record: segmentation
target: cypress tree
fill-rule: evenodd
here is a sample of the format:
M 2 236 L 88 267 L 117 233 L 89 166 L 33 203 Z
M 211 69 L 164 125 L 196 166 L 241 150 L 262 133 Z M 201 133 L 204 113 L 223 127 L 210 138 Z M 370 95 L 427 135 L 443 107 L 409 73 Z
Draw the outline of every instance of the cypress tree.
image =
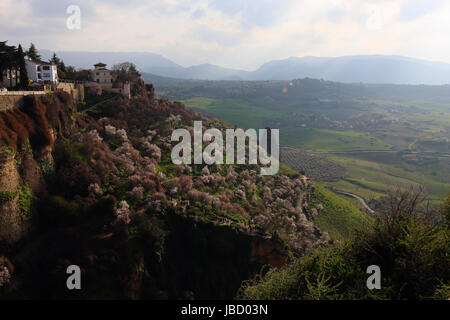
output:
M 22 47 L 19 43 L 17 54 L 18 64 L 18 68 L 20 72 L 20 85 L 23 89 L 27 88 L 29 84 L 29 80 L 26 67 L 25 59 L 25 55 L 23 51 Z

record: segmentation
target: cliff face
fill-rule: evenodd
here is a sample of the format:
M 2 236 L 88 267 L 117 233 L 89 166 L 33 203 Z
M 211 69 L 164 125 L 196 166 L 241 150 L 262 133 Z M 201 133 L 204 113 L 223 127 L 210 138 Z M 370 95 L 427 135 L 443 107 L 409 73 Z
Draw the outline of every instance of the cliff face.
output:
M 24 228 L 20 219 L 20 211 L 17 203 L 18 197 L 17 191 L 19 188 L 20 177 L 13 154 L 4 151 L 0 153 L 0 193 L 1 197 L 0 204 L 0 241 L 4 241 L 8 243 L 14 243 L 22 237 L 24 232 Z
M 117 98 L 97 109 L 81 114 L 76 111 L 70 98 L 65 94 L 36 98 L 26 98 L 22 109 L 0 112 L 0 142 L 4 147 L 0 157 L 0 190 L 3 199 L 0 205 L 0 257 L 16 269 L 5 294 L 27 297 L 132 298 L 232 298 L 243 280 L 251 278 L 266 264 L 279 267 L 286 263 L 291 252 L 301 254 L 305 249 L 327 243 L 329 239 L 314 223 L 307 203 L 309 188 L 307 180 L 292 171 L 265 178 L 259 175 L 258 166 L 180 166 L 172 164 L 170 158 L 172 130 L 180 127 L 192 130 L 193 120 L 202 120 L 206 127 L 226 128 L 223 124 L 186 110 L 183 105 L 154 97 L 142 87 L 132 100 Z M 65 287 L 66 269 L 71 263 L 82 267 L 84 292 L 69 292 Z
M 4 111 L 0 112 L 0 165 L 0 241 L 12 245 L 25 236 L 31 225 L 32 201 L 33 194 L 39 194 L 46 191 L 42 175 L 41 164 L 47 163 L 51 165 L 53 161 L 52 154 L 57 135 L 55 130 L 65 130 L 68 119 L 66 115 L 67 110 L 72 106 L 70 99 L 64 94 L 37 98 L 30 96 L 24 97 L 21 108 Z

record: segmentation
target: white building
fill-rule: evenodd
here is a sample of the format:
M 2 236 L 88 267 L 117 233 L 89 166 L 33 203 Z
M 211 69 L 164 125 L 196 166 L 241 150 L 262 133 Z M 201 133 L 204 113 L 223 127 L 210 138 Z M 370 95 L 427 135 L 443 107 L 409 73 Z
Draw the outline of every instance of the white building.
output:
M 38 60 L 33 60 L 29 58 L 25 60 L 26 64 L 26 67 L 29 79 L 33 81 L 33 82 L 58 83 L 59 79 L 58 78 L 57 70 L 57 66 L 51 63 Z

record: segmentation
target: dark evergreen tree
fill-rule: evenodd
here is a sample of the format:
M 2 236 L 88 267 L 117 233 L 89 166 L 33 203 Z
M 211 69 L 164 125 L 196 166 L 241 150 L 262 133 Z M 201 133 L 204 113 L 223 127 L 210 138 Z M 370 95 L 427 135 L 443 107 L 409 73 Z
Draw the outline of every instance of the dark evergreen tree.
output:
M 65 78 L 67 77 L 66 72 L 66 68 L 64 62 L 64 61 L 57 57 L 56 53 L 53 53 L 53 55 L 49 62 L 55 64 L 57 67 L 58 77 L 61 78 Z
M 21 45 L 19 43 L 17 54 L 18 63 L 18 67 L 20 74 L 20 86 L 23 88 L 27 88 L 29 84 L 29 80 L 25 61 L 25 53 L 24 53 Z
M 41 57 L 38 52 L 34 44 L 32 43 L 31 42 L 29 50 L 27 52 L 27 56 L 32 59 L 35 60 L 39 60 Z
M 8 67 L 7 62 L 8 48 L 9 46 L 5 43 L 8 41 L 1 41 L 0 44 L 0 82 L 4 81 L 3 80 L 3 76 Z
M 56 52 L 55 54 L 54 52 L 52 57 L 49 61 L 49 62 L 55 64 L 58 68 L 61 62 L 61 60 L 57 57 Z
M 17 54 L 17 50 L 15 46 L 10 46 L 6 44 L 7 41 L 1 42 L 0 43 L 0 79 L 3 80 L 3 76 L 6 71 L 6 74 L 9 78 L 9 83 L 4 83 L 10 87 L 13 87 L 13 73 L 16 73 L 17 65 L 17 60 L 16 56 Z
M 65 73 L 66 73 L 66 68 L 65 64 L 63 60 L 61 60 L 59 67 L 61 70 L 62 71 Z

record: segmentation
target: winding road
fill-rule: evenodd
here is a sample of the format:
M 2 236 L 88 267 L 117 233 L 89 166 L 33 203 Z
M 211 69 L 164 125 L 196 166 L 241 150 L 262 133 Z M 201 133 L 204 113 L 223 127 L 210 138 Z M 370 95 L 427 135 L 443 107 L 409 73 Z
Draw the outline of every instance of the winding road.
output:
M 359 200 L 364 207 L 371 213 L 375 213 L 375 211 L 370 208 L 363 198 L 357 195 L 347 192 L 336 190 L 332 190 L 332 191 L 337 193 L 342 194 L 353 197 Z

